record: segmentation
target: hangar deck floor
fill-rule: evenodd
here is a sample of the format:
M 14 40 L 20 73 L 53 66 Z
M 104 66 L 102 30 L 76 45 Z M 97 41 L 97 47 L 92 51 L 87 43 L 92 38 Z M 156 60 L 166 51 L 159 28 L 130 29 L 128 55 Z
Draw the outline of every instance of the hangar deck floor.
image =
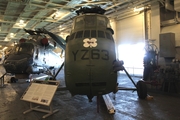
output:
M 6 76 L 4 88 L 0 88 L 0 120 L 42 120 L 40 119 L 49 120 L 180 120 L 180 98 L 167 95 L 164 95 L 156 93 L 148 93 L 153 96 L 154 96 L 154 100 L 144 100 L 138 99 L 137 92 L 125 91 L 118 91 L 116 95 L 116 100 L 113 99 L 113 94 L 109 94 L 110 98 L 111 98 L 113 103 L 116 110 L 116 113 L 112 115 L 108 114 L 104 101 L 100 100 L 99 114 L 97 111 L 96 101 L 96 97 L 93 98 L 93 102 L 89 103 L 86 96 L 79 96 L 79 95 L 72 97 L 68 91 L 56 91 L 55 95 L 52 102 L 53 109 L 59 109 L 58 112 L 46 118 L 41 117 L 46 114 L 41 112 L 33 111 L 26 114 L 22 113 L 28 109 L 29 109 L 29 103 L 20 99 L 30 83 L 25 82 L 24 80 L 20 80 L 16 83 L 7 83 L 8 76 L 7 78 Z M 121 74 L 118 79 L 120 86 L 129 87 L 133 87 L 133 86 L 129 79 L 126 75 Z M 63 74 L 62 72 L 58 75 L 60 82 L 60 87 L 63 83 Z M 140 79 L 139 77 L 132 77 L 136 81 Z M 0 70 L 2 71 L 2 67 Z

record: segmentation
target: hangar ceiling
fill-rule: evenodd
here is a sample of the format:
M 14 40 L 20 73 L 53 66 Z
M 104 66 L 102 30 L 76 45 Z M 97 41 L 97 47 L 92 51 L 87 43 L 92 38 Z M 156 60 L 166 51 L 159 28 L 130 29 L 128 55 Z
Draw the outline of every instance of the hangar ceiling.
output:
M 163 0 L 0 0 L 0 50 L 4 48 L 6 46 L 11 46 L 14 42 L 18 42 L 19 39 L 23 37 L 25 38 L 29 35 L 25 33 L 23 29 L 29 29 L 34 30 L 40 28 L 44 28 L 47 30 L 57 34 L 68 33 L 70 33 L 71 24 L 72 20 L 76 15 L 75 11 L 79 9 L 81 7 L 85 7 L 98 5 L 106 10 L 106 15 L 111 19 L 122 19 L 131 15 L 138 14 L 138 13 L 133 11 L 136 6 L 136 8 L 143 7 L 150 5 L 150 2 L 157 2 L 157 1 L 162 3 L 165 1 Z

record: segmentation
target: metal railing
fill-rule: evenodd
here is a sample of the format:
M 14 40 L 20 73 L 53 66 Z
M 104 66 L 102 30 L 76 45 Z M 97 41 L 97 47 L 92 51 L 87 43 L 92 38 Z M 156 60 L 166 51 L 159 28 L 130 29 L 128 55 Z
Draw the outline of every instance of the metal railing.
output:
M 0 88 L 4 87 L 4 77 L 6 74 L 7 73 L 3 74 L 0 78 Z

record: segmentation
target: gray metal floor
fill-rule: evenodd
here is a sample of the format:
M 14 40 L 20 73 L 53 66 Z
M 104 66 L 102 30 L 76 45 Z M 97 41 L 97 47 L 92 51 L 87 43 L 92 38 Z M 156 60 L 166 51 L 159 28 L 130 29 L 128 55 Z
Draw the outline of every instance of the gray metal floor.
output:
M 53 109 L 59 109 L 58 112 L 44 119 L 45 120 L 180 120 L 180 98 L 166 95 L 162 95 L 157 93 L 148 93 L 154 96 L 154 100 L 144 100 L 138 99 L 137 92 L 127 91 L 119 91 L 116 95 L 115 100 L 113 99 L 114 95 L 113 94 L 109 94 L 115 107 L 116 111 L 115 115 L 109 115 L 104 102 L 101 98 L 100 102 L 99 113 L 97 111 L 96 97 L 93 98 L 93 102 L 89 103 L 86 96 L 79 96 L 79 95 L 72 97 L 68 91 L 57 91 L 52 101 Z M 24 80 L 20 80 L 16 83 L 7 83 L 7 79 L 10 77 L 5 78 L 5 87 L 0 88 L 0 120 L 39 120 L 43 119 L 42 116 L 46 114 L 41 112 L 33 111 L 23 115 L 23 112 L 29 109 L 29 103 L 25 101 L 20 100 L 24 92 L 27 88 L 29 84 Z M 118 79 L 120 86 L 127 87 L 133 87 L 133 86 L 129 79 L 126 75 L 119 75 Z M 63 77 L 63 72 L 61 72 L 58 77 L 61 83 L 60 84 L 64 84 Z M 133 77 L 135 81 L 139 80 L 141 78 Z M 1 73 L 3 70 L 1 67 Z

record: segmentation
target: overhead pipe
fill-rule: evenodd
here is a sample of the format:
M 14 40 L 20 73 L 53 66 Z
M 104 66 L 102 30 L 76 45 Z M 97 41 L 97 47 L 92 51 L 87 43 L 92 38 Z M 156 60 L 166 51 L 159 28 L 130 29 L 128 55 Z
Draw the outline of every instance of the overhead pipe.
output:
M 127 1 L 122 1 L 124 2 L 120 2 L 116 4 L 106 8 L 105 10 L 108 10 L 115 7 L 125 3 L 127 3 Z M 112 11 L 108 11 L 107 13 L 108 15 L 108 12 L 111 12 L 115 10 L 110 10 Z M 105 5 L 104 4 L 104 6 L 105 6 Z
M 127 8 L 130 3 L 133 4 L 131 3 L 138 1 L 136 0 L 133 1 L 131 0 L 128 1 L 126 1 L 120 2 L 105 9 L 106 10 L 108 10 L 110 11 L 105 12 L 107 13 L 105 14 L 109 14 L 115 11 L 117 11 L 121 9 Z M 116 7 L 117 6 L 119 7 L 116 9 L 114 9 L 114 7 Z M 108 9 L 111 9 L 112 7 L 113 9 L 114 10 L 110 10 Z M 126 4 L 126 6 L 124 5 L 122 4 Z M 121 5 L 123 6 L 118 6 L 120 5 Z M 120 7 L 121 7 L 121 8 L 120 9 Z
M 17 23 L 15 22 L 9 21 L 1 20 L 0 19 L 0 23 Z
M 40 20 L 36 18 L 29 18 L 21 16 L 14 16 L 10 15 L 12 16 L 8 15 L 2 15 L 5 16 L 9 17 L 20 18 L 26 20 Z M 53 20 L 41 19 L 41 21 L 50 22 L 56 22 Z M 1 23 L 1 19 L 0 21 Z M 4 22 L 6 22 L 5 20 Z M 7 20 L 7 22 L 8 22 L 8 21 Z
M 175 11 L 175 15 L 174 19 L 166 20 L 167 21 L 162 21 L 161 24 L 163 26 L 168 26 L 176 24 L 180 24 L 180 18 L 178 17 L 178 13 L 179 12 Z
M 129 18 L 137 15 L 141 13 L 134 13 L 132 14 L 120 17 L 119 19 L 117 18 L 114 20 L 121 20 Z
M 146 2 L 142 1 L 138 1 L 138 2 L 131 5 L 131 6 L 128 4 L 125 5 L 118 9 L 117 12 L 113 13 L 108 15 L 108 17 L 115 16 L 119 16 L 121 13 L 125 12 L 124 13 L 131 10 L 127 9 L 124 9 L 129 7 L 132 8 L 142 5 L 141 4 L 147 3 L 146 4 L 148 3 L 145 1 Z M 143 6 L 145 6 L 144 4 Z M 148 2 L 149 2 L 149 1 L 148 0 Z M 133 13 L 133 10 L 132 11 Z M 129 15 L 128 14 L 128 16 L 129 16 Z
M 174 7 L 175 11 L 180 12 L 180 0 L 174 0 Z
M 108 11 L 107 10 L 106 15 L 108 15 L 108 17 L 114 16 L 118 16 L 117 15 L 122 13 L 120 12 L 125 12 L 129 10 L 127 9 L 128 7 L 133 8 L 138 6 L 139 7 L 147 6 L 149 4 L 155 2 L 161 2 L 164 0 L 147 0 L 149 1 L 145 0 L 141 0 L 143 1 L 139 1 L 135 3 L 134 3 L 131 5 L 130 6 L 127 2 L 127 4 L 122 6 L 123 7 L 117 6 L 120 7 L 115 10 L 118 12 L 114 12 L 114 10 Z M 115 13 L 112 13 L 113 12 Z
M 174 11 L 174 7 L 171 3 L 170 5 L 170 0 L 165 0 L 165 8 L 171 11 Z

